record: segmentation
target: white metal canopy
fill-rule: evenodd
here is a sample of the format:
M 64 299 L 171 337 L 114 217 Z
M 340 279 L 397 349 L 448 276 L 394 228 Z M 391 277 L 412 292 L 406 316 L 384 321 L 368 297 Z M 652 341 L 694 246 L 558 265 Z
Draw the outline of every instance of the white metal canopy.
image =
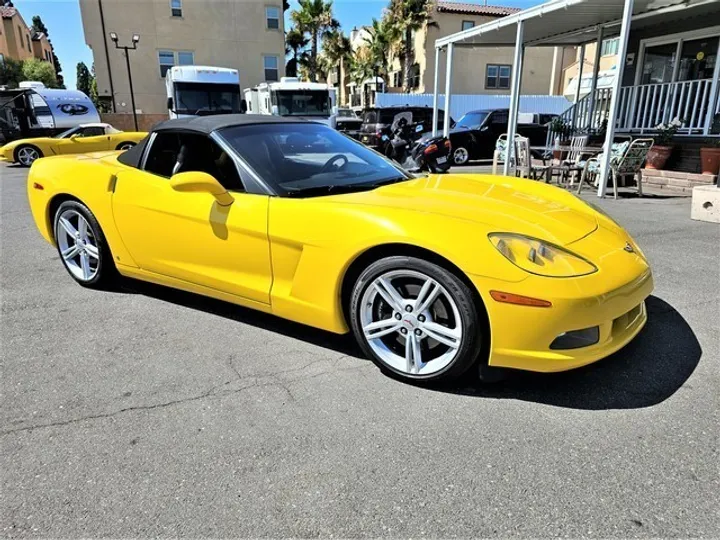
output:
M 514 51 L 508 136 L 508 141 L 513 141 L 516 132 L 520 95 L 522 67 L 525 47 L 583 45 L 590 42 L 600 42 L 608 37 L 619 36 L 617 73 L 613 82 L 605 148 L 609 149 L 614 139 L 618 105 L 618 96 L 622 80 L 630 28 L 637 30 L 650 25 L 670 24 L 679 18 L 696 17 L 717 13 L 720 8 L 720 0 L 551 0 L 546 3 L 528 9 L 436 40 L 433 110 L 433 133 L 437 135 L 439 78 L 438 68 L 440 51 L 446 50 L 445 109 L 450 110 L 452 78 L 453 51 L 455 47 L 475 47 L 514 46 Z M 605 151 L 602 157 L 598 196 L 604 196 L 611 152 Z M 600 47 L 598 45 L 591 86 L 591 93 L 595 91 L 598 76 Z M 717 62 L 711 94 L 717 100 L 720 62 Z M 514 145 L 509 143 L 507 158 L 504 165 L 504 174 L 508 174 Z M 449 123 L 445 122 L 443 136 L 449 137 Z

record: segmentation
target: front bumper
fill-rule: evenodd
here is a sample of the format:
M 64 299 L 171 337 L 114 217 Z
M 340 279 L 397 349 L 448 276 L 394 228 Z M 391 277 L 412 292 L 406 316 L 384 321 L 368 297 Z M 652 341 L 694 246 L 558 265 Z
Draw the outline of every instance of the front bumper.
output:
M 540 372 L 558 372 L 580 367 L 602 359 L 622 348 L 638 334 L 648 320 L 644 301 L 654 289 L 652 273 L 644 258 L 638 254 L 630 254 L 622 250 L 607 253 L 602 269 L 591 275 L 575 278 L 550 278 L 532 275 L 517 284 L 470 276 L 484 300 L 490 322 L 491 340 L 489 365 Z M 558 336 L 566 332 L 590 328 L 599 326 L 599 341 L 593 345 L 572 349 L 551 349 L 550 345 Z M 488 294 L 492 289 L 550 301 L 551 307 L 530 307 L 494 301 Z

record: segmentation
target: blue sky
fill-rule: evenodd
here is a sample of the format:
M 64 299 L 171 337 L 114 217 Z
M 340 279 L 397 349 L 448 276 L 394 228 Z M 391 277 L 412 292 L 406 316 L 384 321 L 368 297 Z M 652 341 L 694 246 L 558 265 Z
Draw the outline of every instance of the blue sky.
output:
M 78 0 L 14 0 L 14 5 L 19 9 L 29 26 L 34 15 L 40 15 L 48 29 L 56 53 L 62 65 L 67 88 L 75 88 L 77 62 L 83 61 L 90 67 L 93 60 L 91 51 L 85 44 Z M 345 32 L 349 32 L 353 26 L 361 26 L 369 23 L 373 17 L 379 18 L 382 10 L 387 4 L 387 0 L 334 0 L 334 14 L 340 22 Z M 500 5 L 524 8 L 541 3 L 541 0 L 489 0 L 488 4 Z M 293 0 L 291 4 L 291 8 L 298 4 Z M 212 0 L 185 0 L 189 1 L 214 1 Z

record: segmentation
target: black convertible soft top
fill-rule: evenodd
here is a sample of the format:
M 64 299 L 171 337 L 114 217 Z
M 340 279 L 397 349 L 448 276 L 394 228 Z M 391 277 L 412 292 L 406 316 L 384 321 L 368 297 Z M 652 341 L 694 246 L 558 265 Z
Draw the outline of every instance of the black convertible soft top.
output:
M 150 133 L 168 131 L 192 131 L 208 135 L 217 130 L 233 126 L 267 124 L 300 123 L 304 123 L 308 120 L 297 118 L 268 115 L 238 114 L 224 114 L 220 115 L 214 115 L 171 119 L 158 123 L 151 129 Z M 118 161 L 126 165 L 138 168 L 149 137 L 145 137 L 139 144 L 123 153 L 118 157 Z

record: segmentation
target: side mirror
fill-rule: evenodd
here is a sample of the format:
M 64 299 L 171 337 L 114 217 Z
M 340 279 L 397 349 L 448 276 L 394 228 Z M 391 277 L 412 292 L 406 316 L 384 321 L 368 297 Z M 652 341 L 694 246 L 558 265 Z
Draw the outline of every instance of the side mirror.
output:
M 174 102 L 172 97 L 168 97 L 167 100 L 167 107 L 170 111 L 174 110 Z
M 244 99 L 242 99 L 240 103 L 240 110 L 242 114 L 247 113 L 248 108 L 247 103 L 248 102 Z
M 415 132 L 418 133 L 422 132 L 424 128 L 423 129 L 423 125 L 417 125 L 415 129 Z
M 197 171 L 189 171 L 187 172 L 179 173 L 172 176 L 170 180 L 170 184 L 173 189 L 180 192 L 202 192 L 212 194 L 221 206 L 228 206 L 235 202 L 233 198 L 221 184 L 212 176 L 206 173 Z
M 481 128 L 480 127 L 480 131 L 484 131 L 483 132 L 488 130 L 489 129 L 487 125 L 486 125 Z
M 279 115 L 279 110 L 277 105 L 272 105 L 271 110 L 271 115 L 275 115 L 275 116 Z

